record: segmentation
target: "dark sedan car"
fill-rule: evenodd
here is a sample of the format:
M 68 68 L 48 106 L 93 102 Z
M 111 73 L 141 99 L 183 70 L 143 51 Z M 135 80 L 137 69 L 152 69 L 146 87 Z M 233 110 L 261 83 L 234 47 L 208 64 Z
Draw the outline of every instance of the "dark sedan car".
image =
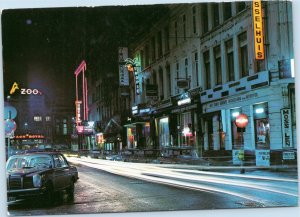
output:
M 78 172 L 76 167 L 70 165 L 66 159 L 62 154 L 58 153 L 42 152 L 44 153 L 31 153 L 11 156 L 6 163 L 7 183 L 7 190 L 8 204 L 14 203 L 14 202 L 30 198 L 40 197 L 45 203 L 49 204 L 53 203 L 55 199 L 54 197 L 55 193 L 62 191 L 66 191 L 69 198 L 74 198 L 74 184 L 78 179 Z

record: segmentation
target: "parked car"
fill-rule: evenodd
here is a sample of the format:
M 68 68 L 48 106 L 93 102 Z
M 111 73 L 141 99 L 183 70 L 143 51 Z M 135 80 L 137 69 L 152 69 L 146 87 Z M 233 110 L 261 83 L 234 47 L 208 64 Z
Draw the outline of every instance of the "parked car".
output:
M 107 157 L 106 155 L 106 160 L 118 161 L 122 161 L 123 159 L 121 155 L 108 155 Z
M 7 192 L 8 204 L 14 203 L 20 201 L 31 198 L 41 198 L 41 200 L 48 204 L 52 204 L 55 199 L 55 193 L 64 191 L 68 194 L 68 198 L 74 198 L 74 184 L 78 179 L 78 172 L 76 167 L 70 165 L 63 154 L 55 152 L 42 152 L 40 153 L 36 152 L 34 153 L 30 153 L 11 156 L 8 160 L 6 164 Z
M 101 156 L 101 151 L 98 149 L 93 149 L 89 151 L 89 157 L 94 158 L 100 158 Z

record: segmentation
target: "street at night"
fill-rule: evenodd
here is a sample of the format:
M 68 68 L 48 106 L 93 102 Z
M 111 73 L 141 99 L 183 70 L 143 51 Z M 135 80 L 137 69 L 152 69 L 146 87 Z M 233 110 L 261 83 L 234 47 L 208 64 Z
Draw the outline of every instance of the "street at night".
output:
M 283 0 L 275 1 L 254 1 L 205 2 L 85 7 L 29 8 L 3 10 L 1 15 L 3 51 L 4 141 L 6 166 L 6 190 L 8 213 L 13 216 L 25 215 L 84 214 L 165 211 L 295 207 L 299 204 L 297 130 L 296 117 L 295 58 L 294 54 L 292 2 Z
M 288 173 L 250 170 L 245 174 L 241 175 L 236 173 L 236 171 L 224 172 L 201 171 L 196 168 L 185 165 L 169 165 L 141 164 L 121 162 L 84 158 L 70 158 L 69 160 L 76 165 L 79 171 L 80 178 L 75 187 L 75 197 L 74 201 L 67 201 L 65 196 L 61 194 L 61 200 L 57 200 L 56 204 L 50 207 L 27 202 L 9 206 L 9 213 L 12 215 L 29 215 L 66 214 L 102 213 L 121 212 L 180 210 L 235 208 L 245 208 L 286 206 L 292 204 L 297 205 L 297 191 L 294 190 L 298 184 L 295 171 Z

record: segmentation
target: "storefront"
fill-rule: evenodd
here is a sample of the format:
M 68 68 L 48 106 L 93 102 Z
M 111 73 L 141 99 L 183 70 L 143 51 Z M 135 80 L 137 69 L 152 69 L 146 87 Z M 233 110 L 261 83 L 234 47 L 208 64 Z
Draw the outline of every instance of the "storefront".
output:
M 124 126 L 126 129 L 126 149 L 145 149 L 150 148 L 153 146 L 153 142 L 151 138 L 150 131 L 150 120 L 149 116 L 151 111 L 149 107 L 146 107 L 146 105 L 138 105 L 132 107 L 132 117 L 128 117 L 128 121 L 127 122 Z
M 218 100 L 207 100 L 203 104 L 203 112 L 204 148 L 205 156 L 210 157 L 216 157 L 219 159 L 232 160 L 233 164 L 239 164 L 247 162 L 250 164 L 258 166 L 268 166 L 281 163 L 284 157 L 286 152 L 289 154 L 296 146 L 294 139 L 295 127 L 293 124 L 293 102 L 292 89 L 284 90 L 287 88 L 286 84 L 279 86 L 269 86 L 250 91 L 244 93 L 222 98 Z M 247 117 L 249 122 L 244 129 L 237 127 L 236 122 L 236 118 L 243 113 Z M 242 152 L 243 158 L 238 158 Z M 291 158 L 295 158 L 294 154 Z
M 171 116 L 173 120 L 172 124 L 173 126 L 173 136 L 171 140 L 172 142 L 173 150 L 176 150 L 176 154 L 180 155 L 184 155 L 201 156 L 202 152 L 201 140 L 201 136 L 200 134 L 201 130 L 199 120 L 201 113 L 201 109 L 199 99 L 199 94 L 200 89 L 195 89 L 177 96 L 173 97 L 172 102 L 173 100 L 173 107 L 171 111 Z

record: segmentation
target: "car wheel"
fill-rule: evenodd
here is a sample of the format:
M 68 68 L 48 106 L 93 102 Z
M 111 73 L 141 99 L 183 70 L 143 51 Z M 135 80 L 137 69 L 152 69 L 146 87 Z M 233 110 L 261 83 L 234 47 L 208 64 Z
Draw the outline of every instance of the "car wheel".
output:
M 54 201 L 54 192 L 53 185 L 50 183 L 49 182 L 46 186 L 46 190 L 44 194 L 43 200 L 46 205 L 53 205 Z
M 73 179 L 71 179 L 70 184 L 70 185 L 67 189 L 68 199 L 70 200 L 74 199 L 74 183 Z

